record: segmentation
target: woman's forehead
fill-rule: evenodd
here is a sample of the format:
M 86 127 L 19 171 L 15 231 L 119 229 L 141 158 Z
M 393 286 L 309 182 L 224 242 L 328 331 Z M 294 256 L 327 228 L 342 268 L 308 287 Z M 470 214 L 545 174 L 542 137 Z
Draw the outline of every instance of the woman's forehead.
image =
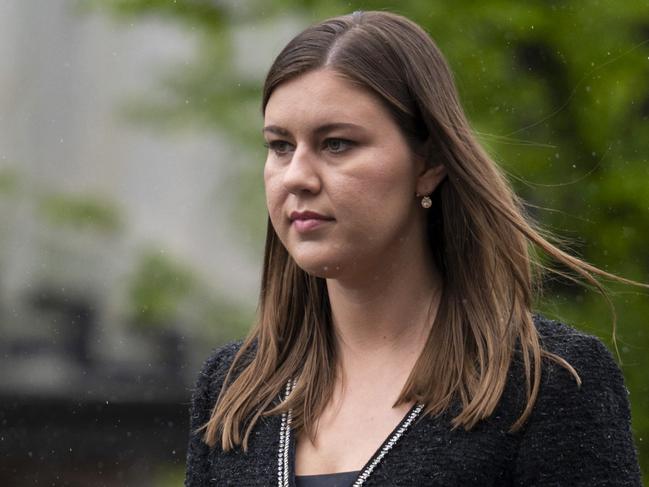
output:
M 269 125 L 282 127 L 297 123 L 301 125 L 307 124 L 314 127 L 329 124 L 350 124 L 365 126 L 389 115 L 375 95 L 351 82 L 332 70 L 317 70 L 302 75 L 279 85 L 273 92 L 269 99 L 264 115 L 265 126 Z

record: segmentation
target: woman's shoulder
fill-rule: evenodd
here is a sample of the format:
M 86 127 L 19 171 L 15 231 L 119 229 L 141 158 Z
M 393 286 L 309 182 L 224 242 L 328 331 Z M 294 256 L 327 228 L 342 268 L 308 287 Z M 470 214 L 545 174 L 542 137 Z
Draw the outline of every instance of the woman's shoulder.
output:
M 213 406 L 218 396 L 232 364 L 237 354 L 243 345 L 243 340 L 229 342 L 218 347 L 212 350 L 203 364 L 196 380 L 192 395 L 194 404 L 201 402 L 206 405 Z
M 213 349 L 203 363 L 201 370 L 201 375 L 211 375 L 223 373 L 224 369 L 226 373 L 243 343 L 242 339 L 226 343 Z
M 611 420 L 619 425 L 630 422 L 628 393 L 621 370 L 610 351 L 599 338 L 578 330 L 567 324 L 536 315 L 534 320 L 543 349 L 559 357 L 572 367 L 577 376 L 563 364 L 551 358 L 545 358 L 543 362 L 541 385 L 538 398 L 531 419 L 552 416 L 559 422 L 574 427 L 595 417 L 601 420 Z
M 199 373 L 199 383 L 202 379 L 206 379 L 210 382 L 222 382 L 227 374 L 234 360 L 244 343 L 242 339 L 228 342 L 217 347 L 212 350 L 204 361 Z M 253 352 L 254 346 L 254 342 L 251 348 L 249 346 L 249 351 Z
M 613 358 L 607 348 L 598 337 L 577 329 L 570 325 L 560 321 L 550 319 L 540 314 L 534 314 L 533 320 L 541 342 L 544 348 L 565 358 L 571 357 L 578 358 L 583 355 L 590 356 L 596 356 L 603 355 L 607 358 Z
M 564 359 L 577 372 L 578 381 L 569 369 L 551 358 L 544 359 L 539 393 L 530 416 L 522 428 L 515 469 L 516 485 L 612 485 L 641 486 L 636 453 L 631 433 L 628 394 L 621 371 L 612 355 L 600 339 L 577 330 L 571 326 L 536 315 L 534 321 L 540 337 L 543 349 Z
M 589 377 L 593 376 L 609 376 L 610 378 L 622 380 L 621 372 L 613 356 L 609 350 L 599 338 L 579 330 L 565 323 L 547 318 L 537 313 L 534 317 L 534 323 L 543 349 L 564 359 L 576 370 L 579 375 L 584 374 Z M 564 370 L 571 376 L 565 367 L 550 360 L 545 365 L 550 370 Z
M 534 314 L 533 320 L 544 355 L 541 364 L 541 382 L 531 419 L 553 415 L 562 409 L 573 412 L 578 417 L 580 410 L 587 410 L 597 404 L 608 404 L 615 416 L 628 418 L 628 394 L 620 368 L 609 350 L 600 339 L 563 322 L 551 319 L 539 314 Z M 527 401 L 524 361 L 518 348 L 511 365 L 507 388 L 501 403 L 506 410 L 519 411 Z

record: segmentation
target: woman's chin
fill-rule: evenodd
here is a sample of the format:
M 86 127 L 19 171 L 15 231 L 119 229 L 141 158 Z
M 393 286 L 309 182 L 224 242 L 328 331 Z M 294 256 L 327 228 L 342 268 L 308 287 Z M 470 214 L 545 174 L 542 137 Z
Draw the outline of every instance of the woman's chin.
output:
M 335 279 L 342 273 L 342 267 L 339 263 L 319 260 L 295 259 L 296 264 L 306 273 L 313 276 L 326 279 Z

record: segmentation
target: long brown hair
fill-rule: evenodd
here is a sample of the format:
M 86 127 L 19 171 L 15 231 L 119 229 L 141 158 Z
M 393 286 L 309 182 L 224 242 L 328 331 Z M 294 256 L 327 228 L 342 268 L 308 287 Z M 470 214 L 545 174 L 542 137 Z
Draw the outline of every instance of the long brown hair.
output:
M 263 90 L 262 112 L 276 86 L 307 72 L 326 66 L 378 96 L 417 151 L 423 152 L 430 165 L 444 163 L 448 176 L 432 194 L 433 204 L 428 214 L 428 240 L 442 279 L 442 297 L 426 343 L 396 403 L 424 402 L 426 413 L 434 415 L 446 410 L 458 398 L 463 406 L 452 425 L 469 429 L 492 414 L 502 394 L 515 349 L 521 354 L 527 387 L 527 402 L 512 430 L 520 428 L 529 415 L 539 391 L 542 359 L 546 357 L 568 369 L 580 383 L 577 373 L 563 358 L 543 350 L 530 312 L 545 270 L 578 282 L 590 283 L 606 297 L 605 290 L 594 275 L 635 283 L 610 274 L 560 250 L 529 217 L 500 170 L 476 140 L 461 107 L 450 69 L 432 39 L 414 22 L 388 12 L 357 12 L 312 25 L 289 42 L 271 66 Z M 316 423 L 333 390 L 337 360 L 325 279 L 310 275 L 300 269 L 282 245 L 269 219 L 257 321 L 236 356 L 203 437 L 211 447 L 219 441 L 224 451 L 240 445 L 246 450 L 249 434 L 261 415 L 274 415 L 293 409 L 293 427 L 314 437 Z M 297 383 L 286 401 L 273 404 L 290 379 Z M 537 257 L 538 250 L 564 267 L 551 269 Z

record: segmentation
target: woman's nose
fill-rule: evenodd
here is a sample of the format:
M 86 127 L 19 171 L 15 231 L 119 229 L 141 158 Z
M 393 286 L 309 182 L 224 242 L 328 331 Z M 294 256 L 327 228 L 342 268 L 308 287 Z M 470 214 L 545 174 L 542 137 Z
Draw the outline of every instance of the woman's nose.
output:
M 298 146 L 294 152 L 284 172 L 283 183 L 287 191 L 294 194 L 303 192 L 318 193 L 321 188 L 321 182 L 320 175 L 317 168 L 317 156 L 306 148 L 301 148 Z

